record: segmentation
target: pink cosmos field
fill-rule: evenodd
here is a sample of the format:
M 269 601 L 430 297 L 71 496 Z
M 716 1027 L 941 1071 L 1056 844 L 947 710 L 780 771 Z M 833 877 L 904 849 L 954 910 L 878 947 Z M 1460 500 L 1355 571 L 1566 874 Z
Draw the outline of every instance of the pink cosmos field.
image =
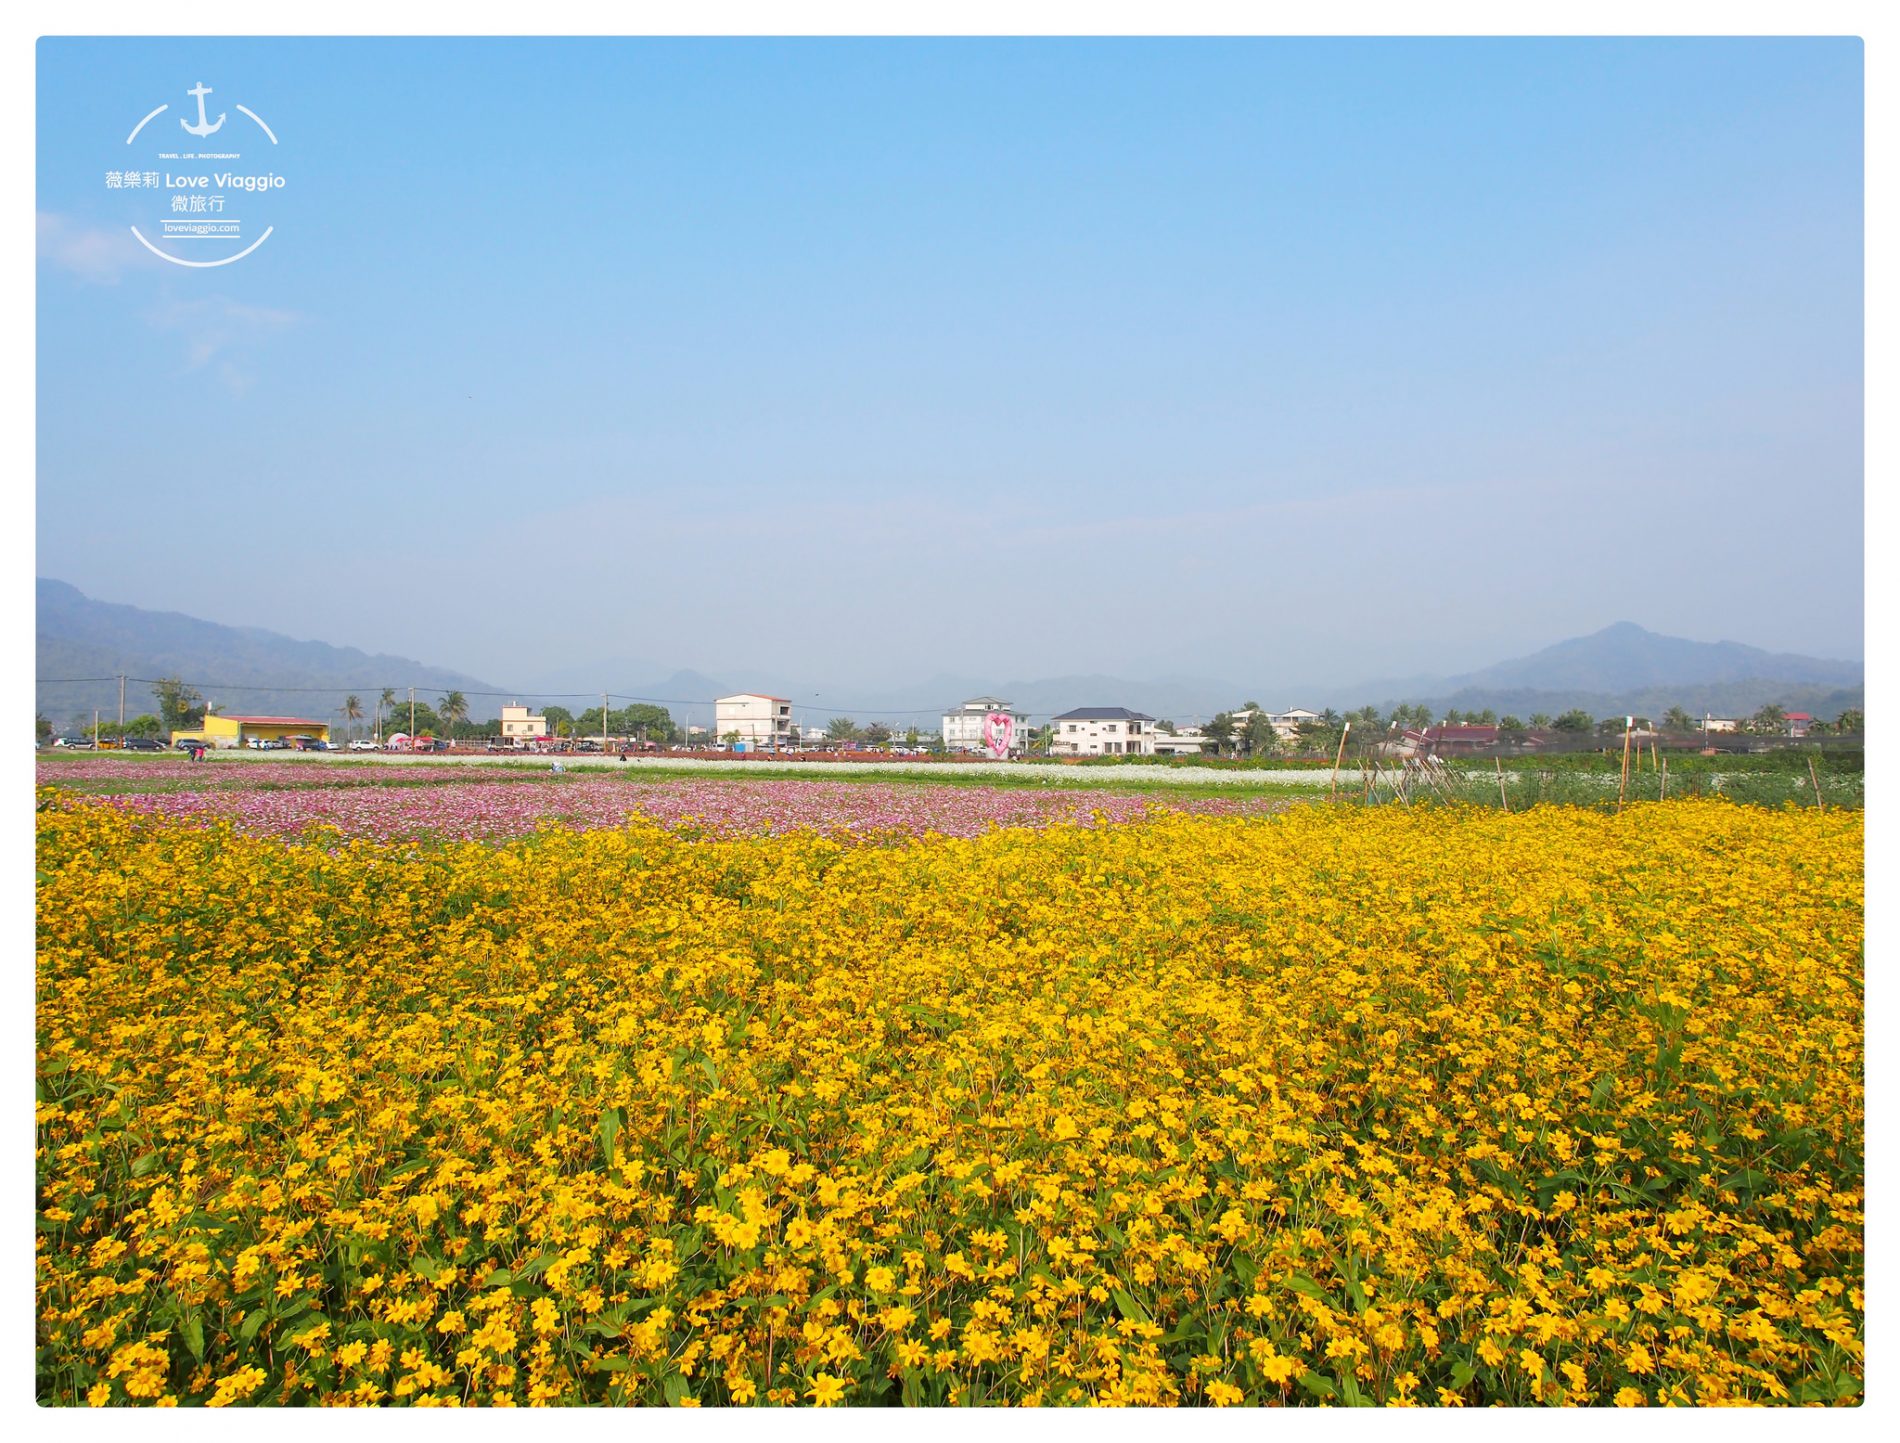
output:
M 102 795 L 96 801 L 140 813 L 229 822 L 250 835 L 298 836 L 314 824 L 338 829 L 345 837 L 494 841 L 523 835 L 549 824 L 585 829 L 619 827 L 635 812 L 661 824 L 721 835 L 766 834 L 804 829 L 830 834 L 975 836 L 994 827 L 1072 825 L 1128 821 L 1156 808 L 1228 816 L 1277 810 L 1275 799 L 1204 797 L 1166 799 L 1067 786 L 1049 792 L 973 785 L 899 784 L 775 778 L 725 778 L 647 781 L 610 775 L 522 776 L 490 772 L 475 779 L 460 770 L 425 766 L 346 770 L 293 764 L 214 767 L 90 758 L 39 764 L 40 782 L 161 784 L 164 790 Z M 393 780 L 427 783 L 391 786 Z

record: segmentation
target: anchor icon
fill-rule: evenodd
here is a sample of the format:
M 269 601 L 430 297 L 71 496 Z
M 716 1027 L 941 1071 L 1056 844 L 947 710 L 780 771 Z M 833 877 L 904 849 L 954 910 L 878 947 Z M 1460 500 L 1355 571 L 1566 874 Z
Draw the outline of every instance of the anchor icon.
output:
M 184 118 L 180 117 L 180 124 L 187 132 L 202 138 L 208 136 L 221 128 L 225 121 L 227 115 L 221 112 L 215 123 L 207 123 L 204 97 L 213 92 L 200 81 L 187 94 L 196 97 L 198 104 L 198 123 L 194 125 Z

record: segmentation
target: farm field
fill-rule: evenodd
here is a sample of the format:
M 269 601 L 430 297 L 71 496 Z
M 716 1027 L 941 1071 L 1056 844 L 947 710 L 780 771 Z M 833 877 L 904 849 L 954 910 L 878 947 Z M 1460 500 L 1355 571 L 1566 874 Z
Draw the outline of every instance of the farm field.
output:
M 423 840 L 495 840 L 529 834 L 540 827 L 618 828 L 635 812 L 662 824 L 720 836 L 809 829 L 833 834 L 974 836 L 991 827 L 1125 821 L 1158 807 L 1208 814 L 1263 813 L 1287 805 L 1286 789 L 1053 787 L 857 777 L 818 780 L 737 772 L 668 774 L 602 767 L 553 775 L 545 762 L 539 768 L 244 761 L 208 765 L 168 759 L 91 758 L 40 762 L 39 779 L 131 811 L 207 822 L 228 821 L 246 834 Z
M 1512 1404 L 1855 1403 L 1863 1385 L 1862 814 L 1690 800 L 1599 810 L 1291 806 L 1265 815 L 1136 797 L 1078 827 L 1074 813 L 1007 814 L 980 789 L 905 786 L 906 815 L 872 783 L 841 784 L 863 811 L 800 780 L 718 781 L 629 823 L 602 803 L 594 821 L 506 800 L 531 822 L 421 828 L 437 845 L 388 845 L 402 814 L 467 791 L 633 789 L 617 779 L 308 786 L 160 784 L 62 771 L 101 795 L 43 786 L 38 815 L 38 1396 L 44 1404 Z M 351 824 L 302 836 L 315 807 L 379 789 Z

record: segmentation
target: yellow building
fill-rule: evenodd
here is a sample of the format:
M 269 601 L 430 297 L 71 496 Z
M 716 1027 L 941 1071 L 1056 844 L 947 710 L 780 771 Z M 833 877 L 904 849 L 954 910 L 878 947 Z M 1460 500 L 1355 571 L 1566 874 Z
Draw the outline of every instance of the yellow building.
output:
M 290 741 L 294 738 L 305 737 L 328 742 L 329 724 L 314 719 L 273 716 L 209 715 L 201 727 L 177 730 L 171 734 L 173 744 L 183 740 L 201 740 L 215 748 L 236 748 L 248 746 L 253 740 L 275 740 Z
M 518 745 L 548 737 L 551 731 L 545 716 L 532 714 L 528 707 L 512 704 L 501 707 L 501 731 L 504 738 Z

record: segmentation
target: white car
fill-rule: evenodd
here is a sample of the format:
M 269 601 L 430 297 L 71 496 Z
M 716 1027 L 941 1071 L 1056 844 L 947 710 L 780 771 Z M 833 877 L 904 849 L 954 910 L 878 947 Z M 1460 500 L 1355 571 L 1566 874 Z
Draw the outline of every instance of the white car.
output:
M 380 750 L 379 744 L 375 740 L 365 739 L 354 739 L 347 744 L 347 750 L 354 752 L 374 752 Z

